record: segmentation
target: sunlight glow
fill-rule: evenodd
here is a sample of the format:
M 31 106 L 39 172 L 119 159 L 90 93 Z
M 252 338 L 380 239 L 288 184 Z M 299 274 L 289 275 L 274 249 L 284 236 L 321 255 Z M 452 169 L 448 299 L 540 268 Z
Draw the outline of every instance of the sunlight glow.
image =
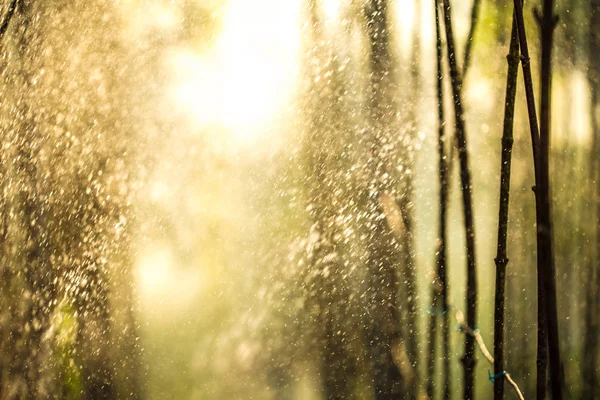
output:
M 341 8 L 341 5 L 340 0 L 322 0 L 322 5 L 325 15 L 325 17 L 329 20 L 337 20 L 339 16 Z
M 172 313 L 176 310 L 184 311 L 186 306 L 192 303 L 202 286 L 201 272 L 196 269 L 188 271 L 179 268 L 171 250 L 165 247 L 144 249 L 144 254 L 139 258 L 136 268 L 136 279 L 138 283 L 140 300 L 144 310 L 150 313 L 167 309 Z
M 568 81 L 566 90 L 570 90 L 572 99 L 570 108 L 567 119 L 569 125 L 569 129 L 561 131 L 567 131 L 572 134 L 566 135 L 565 140 L 575 140 L 581 143 L 591 143 L 592 133 L 590 128 L 592 124 L 590 118 L 592 114 L 589 112 L 590 108 L 587 93 L 588 93 L 587 78 L 583 72 L 576 71 Z M 553 94 L 557 98 L 561 95 Z M 561 102 L 554 102 L 559 104 Z
M 287 105 L 295 87 L 296 64 L 299 45 L 299 0 L 259 0 L 255 1 L 231 0 L 223 10 L 223 29 L 212 50 L 199 56 L 190 49 L 180 49 L 172 57 L 176 82 L 174 93 L 176 105 L 190 116 L 199 127 L 216 126 L 224 127 L 238 141 L 247 141 L 268 131 Z
M 398 0 L 394 3 L 395 7 L 396 21 L 401 50 L 410 49 L 411 47 L 413 24 L 418 22 L 414 21 L 415 13 L 415 6 L 413 0 Z
M 475 80 L 474 78 L 472 81 L 467 87 L 467 92 L 466 97 L 468 102 L 472 104 L 476 105 L 487 112 L 491 111 L 495 105 L 495 93 L 493 89 L 492 85 L 490 81 L 483 78 Z

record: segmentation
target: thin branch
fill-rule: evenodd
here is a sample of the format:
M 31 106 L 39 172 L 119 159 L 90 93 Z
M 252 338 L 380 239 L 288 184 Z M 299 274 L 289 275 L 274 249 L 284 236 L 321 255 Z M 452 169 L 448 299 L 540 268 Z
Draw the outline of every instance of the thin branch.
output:
M 487 348 L 478 330 L 473 329 L 465 323 L 464 315 L 461 311 L 457 311 L 455 315 L 457 321 L 459 325 L 461 330 L 475 338 L 479 346 L 481 351 L 488 361 L 493 364 L 495 360 Z
M 506 379 L 511 385 L 514 389 L 516 393 L 520 400 L 525 400 L 523 395 L 520 389 L 515 381 L 513 380 L 511 375 L 507 373 L 504 375 Z
M 495 259 L 496 267 L 494 333 L 494 354 L 495 358 L 494 371 L 496 375 L 504 370 L 503 363 L 505 290 L 506 269 L 508 262 L 507 252 L 508 218 L 510 187 L 511 164 L 513 140 L 514 114 L 519 61 L 519 47 L 516 21 L 513 13 L 509 53 L 507 57 L 508 65 L 504 117 L 503 133 L 501 141 L 502 145 L 499 210 L 497 255 Z M 504 388 L 501 380 L 494 381 L 494 400 L 503 400 Z
M 466 333 L 468 337 L 469 336 L 473 337 L 476 341 L 482 353 L 489 362 L 494 366 L 494 358 L 491 354 L 487 348 L 479 330 L 474 330 L 469 326 L 465 324 L 464 316 L 461 311 L 457 311 L 456 315 L 456 319 L 460 326 L 460 329 Z M 500 376 L 504 376 L 511 385 L 516 393 L 520 400 L 525 400 L 523 395 L 520 389 L 516 383 L 512 378 L 508 372 L 502 370 Z

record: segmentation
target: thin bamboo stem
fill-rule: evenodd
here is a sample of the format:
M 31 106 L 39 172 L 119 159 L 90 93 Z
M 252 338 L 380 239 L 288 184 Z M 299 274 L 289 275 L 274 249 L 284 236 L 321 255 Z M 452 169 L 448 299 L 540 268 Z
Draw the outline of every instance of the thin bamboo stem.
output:
M 462 74 L 462 82 L 465 81 L 469 69 L 473 43 L 477 24 L 481 0 L 474 0 L 471 11 L 471 16 L 469 32 L 465 44 L 465 51 L 463 59 L 463 65 L 461 70 Z M 456 137 L 453 137 L 450 144 L 447 172 L 448 177 L 452 177 L 455 156 L 455 152 L 458 146 Z
M 541 212 L 538 224 L 538 235 L 539 239 L 538 260 L 541 265 L 537 271 L 543 271 L 541 278 L 542 287 L 544 291 L 550 374 L 550 384 L 553 400 L 561 400 L 563 387 L 562 364 L 561 365 L 555 274 L 555 266 L 553 249 L 549 168 L 549 161 L 551 126 L 552 49 L 553 45 L 553 37 L 558 18 L 554 13 L 554 0 L 543 0 L 542 16 L 536 13 L 540 32 L 541 39 L 540 88 L 540 165 L 540 174 L 541 182 L 536 182 L 536 196 L 540 197 Z
M 541 174 L 539 132 L 535 103 L 529 53 L 524 22 L 522 5 L 521 0 L 514 0 L 515 15 L 517 23 L 521 53 L 523 75 L 529 119 L 536 187 L 535 188 L 537 232 L 537 252 L 538 262 L 537 269 L 538 319 L 536 373 L 536 382 L 537 400 L 545 399 L 546 386 L 547 352 L 547 332 L 545 310 L 545 297 L 541 279 L 543 272 L 543 257 L 545 252 L 541 251 L 544 238 L 544 226 L 539 225 L 542 218 L 542 207 L 541 196 L 542 188 L 538 186 L 542 183 Z
M 432 312 L 430 318 L 430 331 L 428 367 L 428 379 L 427 390 L 428 396 L 432 399 L 435 368 L 435 354 L 437 338 L 437 318 L 442 317 L 442 390 L 444 399 L 448 399 L 450 395 L 449 383 L 450 379 L 449 338 L 449 322 L 447 312 L 447 251 L 446 228 L 448 197 L 447 168 L 445 153 L 445 121 L 443 100 L 442 36 L 441 36 L 438 0 L 434 0 L 436 35 L 436 48 L 438 128 L 439 180 L 440 188 L 440 206 L 438 240 L 436 248 L 436 271 L 434 284 L 432 288 L 432 306 L 434 310 L 441 309 L 442 313 Z
M 455 130 L 458 143 L 458 153 L 460 165 L 460 173 L 462 192 L 467 258 L 467 320 L 470 326 L 476 326 L 477 292 L 476 260 L 475 253 L 475 238 L 472 196 L 472 187 L 467 144 L 466 130 L 462 105 L 462 83 L 457 64 L 453 33 L 450 0 L 443 0 L 444 10 L 444 20 L 448 58 L 455 115 Z M 474 371 L 476 363 L 473 338 L 466 336 L 465 343 L 465 351 L 462 360 L 464 371 L 464 399 L 469 400 L 474 398 Z
M 465 48 L 464 59 L 463 63 L 462 72 L 463 79 L 465 78 L 469 68 L 472 50 L 473 42 L 477 25 L 478 19 L 481 0 L 473 0 L 473 3 L 471 13 L 471 22 L 468 36 L 466 41 Z
M 507 57 L 508 65 L 504 117 L 503 133 L 501 141 L 502 145 L 499 211 L 497 255 L 495 259 L 496 267 L 495 299 L 494 334 L 494 374 L 504 371 L 503 362 L 505 295 L 506 270 L 508 262 L 507 252 L 508 218 L 510 187 L 511 163 L 513 139 L 514 115 L 519 59 L 519 48 L 516 21 L 513 13 L 509 53 Z M 502 400 L 504 395 L 504 388 L 502 380 L 495 380 L 494 385 L 494 400 Z

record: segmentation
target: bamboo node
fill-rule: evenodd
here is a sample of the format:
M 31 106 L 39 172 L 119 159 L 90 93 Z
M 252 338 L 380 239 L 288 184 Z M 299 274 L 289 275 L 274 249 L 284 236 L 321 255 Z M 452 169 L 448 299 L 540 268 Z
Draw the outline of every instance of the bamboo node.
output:
M 506 56 L 509 65 L 514 65 L 519 63 L 520 61 L 520 57 L 521 56 L 510 53 L 509 52 Z

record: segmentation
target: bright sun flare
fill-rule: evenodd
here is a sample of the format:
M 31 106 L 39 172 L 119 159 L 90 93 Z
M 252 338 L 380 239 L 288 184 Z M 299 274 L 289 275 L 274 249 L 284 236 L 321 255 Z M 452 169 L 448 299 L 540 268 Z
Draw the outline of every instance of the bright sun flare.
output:
M 238 141 L 248 140 L 269 130 L 276 118 L 286 106 L 295 86 L 295 80 L 299 41 L 299 18 L 300 2 L 296 0 L 231 0 L 223 10 L 223 28 L 214 47 L 208 54 L 198 55 L 189 50 L 181 50 L 174 53 L 173 60 L 177 82 L 174 92 L 176 104 L 187 113 L 198 126 L 219 126 L 224 128 Z
M 172 94 L 177 108 L 184 111 L 198 128 L 215 127 L 223 128 L 230 141 L 241 143 L 254 142 L 258 137 L 273 133 L 295 90 L 301 41 L 301 0 L 229 0 L 226 6 L 221 10 L 222 28 L 213 48 L 204 54 L 195 53 L 192 49 L 180 49 L 172 53 L 171 60 L 174 69 L 175 83 Z M 414 14 L 412 0 L 398 0 L 395 4 L 395 11 L 402 38 L 410 40 Z M 320 3 L 327 19 L 333 21 L 340 18 L 342 0 L 324 0 Z

